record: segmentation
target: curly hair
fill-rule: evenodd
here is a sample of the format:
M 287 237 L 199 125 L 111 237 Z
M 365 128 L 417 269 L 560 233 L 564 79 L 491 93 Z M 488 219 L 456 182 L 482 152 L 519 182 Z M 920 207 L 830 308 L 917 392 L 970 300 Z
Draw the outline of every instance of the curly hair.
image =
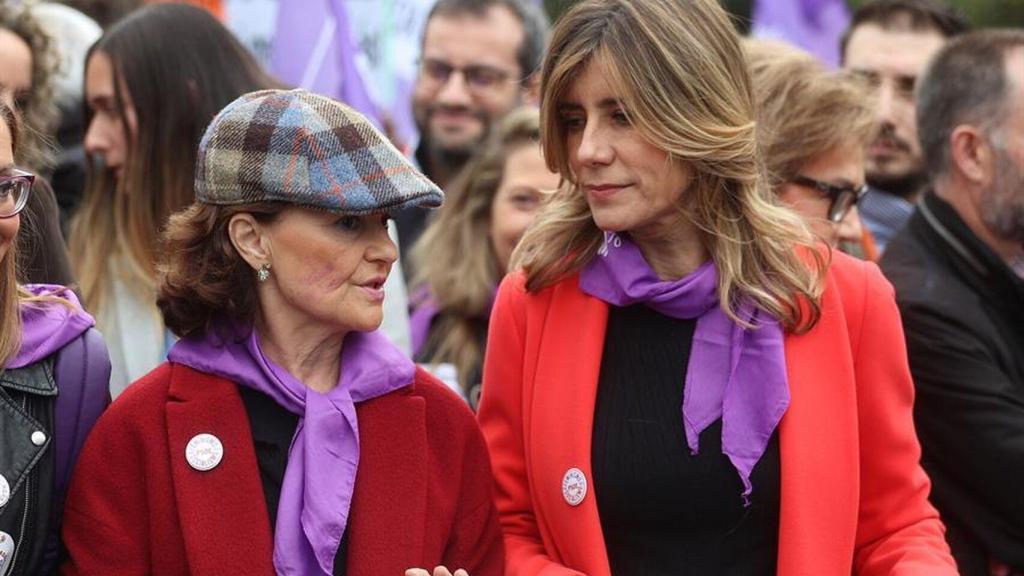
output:
M 260 222 L 270 222 L 288 206 L 282 203 L 261 203 L 231 206 L 217 206 L 196 202 L 187 208 L 171 216 L 162 236 L 162 258 L 157 267 L 159 278 L 157 302 L 167 328 L 180 338 L 203 334 L 219 322 L 249 323 L 255 320 L 258 309 L 255 272 L 236 250 L 229 237 L 228 226 L 234 215 L 247 212 Z
M 55 102 L 54 77 L 58 71 L 60 62 L 56 47 L 52 40 L 26 6 L 19 10 L 0 10 L 0 29 L 8 30 L 27 44 L 32 53 L 31 90 L 22 98 L 16 98 L 15 106 L 21 116 L 23 130 L 16 157 L 16 162 L 37 172 L 48 172 L 56 163 L 56 154 L 52 141 L 59 117 L 59 111 Z

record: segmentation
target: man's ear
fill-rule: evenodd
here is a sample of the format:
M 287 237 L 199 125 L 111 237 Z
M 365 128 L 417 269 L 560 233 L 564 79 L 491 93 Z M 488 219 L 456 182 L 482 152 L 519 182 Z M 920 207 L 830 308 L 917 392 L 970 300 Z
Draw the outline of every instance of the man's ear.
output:
M 540 75 L 537 71 L 529 75 L 523 83 L 522 92 L 522 100 L 523 104 L 535 107 L 540 106 Z
M 970 125 L 960 125 L 955 127 L 949 138 L 951 166 L 964 178 L 972 183 L 982 186 L 987 185 L 992 179 L 993 166 L 995 153 L 992 143 L 978 127 Z
M 267 229 L 263 226 L 250 213 L 239 213 L 232 216 L 228 224 L 228 233 L 231 243 L 242 258 L 254 269 L 258 269 L 262 266 L 271 262 L 271 244 Z

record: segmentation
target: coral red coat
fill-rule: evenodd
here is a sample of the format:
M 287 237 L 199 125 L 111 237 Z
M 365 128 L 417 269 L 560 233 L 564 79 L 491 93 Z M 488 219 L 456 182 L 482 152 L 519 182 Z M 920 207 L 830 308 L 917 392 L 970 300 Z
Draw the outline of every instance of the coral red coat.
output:
M 920 575 L 956 575 L 937 513 L 927 501 L 930 482 L 918 464 L 920 452 L 911 417 L 913 394 L 901 326 L 891 287 L 875 267 L 836 253 L 829 273 L 820 322 L 806 335 L 786 335 L 785 347 L 792 402 L 780 425 L 781 501 L 778 561 L 779 576 Z M 491 319 L 482 397 L 478 417 L 488 443 L 496 479 L 498 507 L 505 536 L 508 574 L 606 576 L 610 573 L 593 484 L 579 506 L 570 506 L 563 496 L 562 480 L 568 469 L 578 468 L 591 480 L 591 432 L 608 309 L 606 304 L 581 292 L 575 276 L 534 294 L 525 293 L 523 276 L 513 276 L 502 284 Z
M 184 576 L 272 575 L 272 536 L 247 416 L 235 383 L 175 364 L 164 364 L 130 387 L 100 419 L 83 448 L 68 495 L 63 532 L 70 557 L 62 572 L 69 575 L 155 575 Z M 500 529 L 493 502 L 491 473 L 483 440 L 465 403 L 419 369 L 413 384 L 356 406 L 360 432 L 360 459 L 347 536 L 349 540 L 347 575 L 401 575 L 408 567 L 444 565 L 468 568 L 474 576 L 501 575 L 504 560 Z M 208 472 L 195 471 L 186 461 L 185 446 L 198 433 L 210 433 L 221 439 L 225 453 L 219 465 Z

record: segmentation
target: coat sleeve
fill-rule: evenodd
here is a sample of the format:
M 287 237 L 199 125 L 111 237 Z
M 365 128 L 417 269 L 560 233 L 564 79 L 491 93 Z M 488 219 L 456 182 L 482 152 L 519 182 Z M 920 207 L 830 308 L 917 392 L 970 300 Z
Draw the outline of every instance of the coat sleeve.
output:
M 1020 491 L 1020 479 L 1024 477 L 1024 392 L 993 354 L 994 344 L 982 333 L 984 318 L 977 318 L 973 326 L 957 311 L 944 311 L 926 304 L 901 302 L 911 367 L 916 389 L 915 417 L 925 454 L 925 461 L 935 485 L 935 499 L 951 522 L 957 521 L 982 540 L 993 557 L 1014 566 L 1024 566 L 1024 499 Z
M 862 289 L 843 294 L 844 299 L 863 298 L 859 317 L 847 318 L 851 336 L 856 377 L 859 423 L 861 492 L 854 564 L 855 574 L 903 576 L 957 574 L 937 512 L 928 501 L 930 482 L 920 465 L 920 449 L 912 421 L 913 386 L 908 367 L 904 338 L 892 288 L 873 263 L 862 266 Z
M 143 465 L 145 458 L 144 442 L 123 417 L 125 411 L 109 410 L 102 415 L 86 441 L 76 465 L 65 504 L 62 533 L 69 557 L 60 572 L 66 576 L 117 574 L 123 576 L 150 574 L 150 552 L 145 489 L 147 481 Z
M 501 286 L 491 315 L 481 398 L 478 419 L 489 448 L 496 489 L 495 499 L 504 535 L 506 551 L 506 573 L 512 576 L 542 575 L 547 576 L 565 576 L 580 574 L 553 561 L 548 555 L 536 521 L 527 471 L 523 435 L 524 422 L 523 405 L 526 318 L 525 293 L 522 276 L 508 276 Z

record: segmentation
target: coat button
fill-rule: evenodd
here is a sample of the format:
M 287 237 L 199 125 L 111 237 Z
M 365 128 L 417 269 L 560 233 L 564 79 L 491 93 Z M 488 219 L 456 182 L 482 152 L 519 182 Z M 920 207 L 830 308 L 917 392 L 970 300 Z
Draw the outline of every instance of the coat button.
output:
M 199 471 L 207 471 L 216 467 L 222 460 L 224 453 L 223 445 L 217 437 L 211 434 L 203 433 L 195 436 L 190 440 L 186 447 L 186 458 L 190 466 Z
M 0 508 L 6 505 L 10 499 L 10 486 L 6 478 L 0 473 Z
M 562 484 L 562 491 L 565 501 L 572 506 L 578 506 L 585 498 L 588 490 L 587 479 L 581 470 L 575 467 L 569 469 L 563 477 Z
M 41 431 L 37 430 L 37 431 L 32 432 L 30 439 L 34 446 L 41 446 L 46 443 L 47 437 L 45 433 Z

